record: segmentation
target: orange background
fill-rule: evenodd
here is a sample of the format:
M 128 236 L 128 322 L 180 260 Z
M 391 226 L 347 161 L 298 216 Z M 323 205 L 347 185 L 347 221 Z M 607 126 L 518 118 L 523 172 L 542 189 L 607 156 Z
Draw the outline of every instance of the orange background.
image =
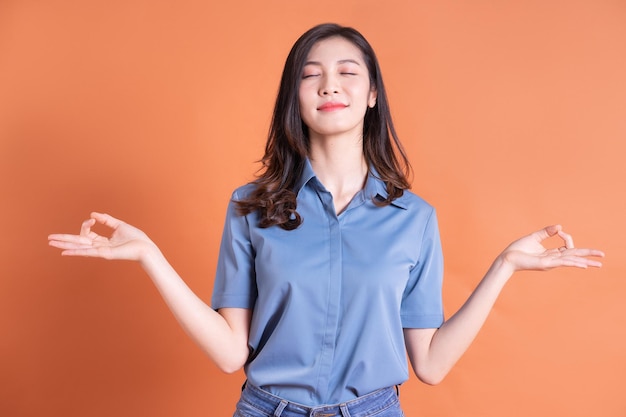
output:
M 462 304 L 498 252 L 513 239 L 553 222 L 563 223 L 578 245 L 603 248 L 608 255 L 601 270 L 560 270 L 547 273 L 520 273 L 508 284 L 477 340 L 443 383 L 429 388 L 413 378 L 401 388 L 401 398 L 408 416 L 477 417 L 521 416 L 616 417 L 626 415 L 623 376 L 626 372 L 625 250 L 626 10 L 625 1 L 315 1 L 31 1 L 3 0 L 0 4 L 0 312 L 0 416 L 231 416 L 244 374 L 222 375 L 183 333 L 138 265 L 100 260 L 63 258 L 45 243 L 48 233 L 76 231 L 91 210 L 106 211 L 146 230 L 193 289 L 209 301 L 226 201 L 233 188 L 251 179 L 261 156 L 283 61 L 296 38 L 312 25 L 330 20 L 359 28 L 379 54 L 397 126 L 415 168 L 414 190 L 438 208 L 446 265 L 444 300 L 448 316 Z

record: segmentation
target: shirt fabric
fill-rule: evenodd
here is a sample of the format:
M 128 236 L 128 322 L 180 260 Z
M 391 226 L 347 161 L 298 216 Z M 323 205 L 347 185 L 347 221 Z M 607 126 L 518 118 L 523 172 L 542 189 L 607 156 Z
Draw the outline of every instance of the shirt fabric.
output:
M 239 216 L 234 202 L 252 191 L 254 186 L 249 184 L 235 190 L 227 211 L 212 299 L 212 308 L 235 307 L 253 309 L 249 339 L 250 357 L 245 366 L 246 375 L 250 383 L 282 398 L 309 406 L 340 403 L 408 380 L 408 369 L 402 328 L 438 328 L 444 320 L 441 295 L 443 268 L 443 260 L 435 210 L 421 198 L 408 190 L 389 205 L 380 207 L 372 201 L 388 196 L 384 184 L 374 173 L 370 173 L 363 189 L 358 192 L 343 212 L 336 214 L 331 195 L 317 178 L 307 159 L 303 173 L 294 190 L 297 194 L 297 210 L 304 222 L 296 229 L 288 231 L 276 226 L 260 229 L 258 213 Z

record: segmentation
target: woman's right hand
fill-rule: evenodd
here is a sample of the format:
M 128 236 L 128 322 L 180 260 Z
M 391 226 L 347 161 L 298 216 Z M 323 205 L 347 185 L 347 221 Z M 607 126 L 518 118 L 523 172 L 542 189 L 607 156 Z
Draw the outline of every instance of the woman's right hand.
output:
M 112 260 L 111 259 L 141 261 L 150 250 L 156 249 L 156 245 L 152 242 L 144 232 L 126 223 L 107 214 L 93 212 L 90 219 L 83 221 L 79 235 L 65 234 L 52 234 L 48 236 L 49 245 L 61 249 L 64 256 L 73 256 L 96 257 Z M 110 237 L 106 237 L 93 232 L 92 227 L 97 223 L 112 229 Z
M 246 362 L 249 356 L 248 335 L 251 319 L 251 310 L 243 308 L 224 308 L 217 311 L 212 308 L 196 295 L 175 271 L 155 245 L 144 232 L 107 214 L 92 213 L 90 219 L 83 222 L 79 235 L 65 234 L 53 234 L 48 237 L 50 245 L 61 249 L 64 256 L 79 256 L 138 261 L 151 278 L 170 309 L 183 328 L 220 369 L 226 372 L 233 372 L 241 368 Z M 91 229 L 97 224 L 104 225 L 112 230 L 109 237 L 100 235 Z

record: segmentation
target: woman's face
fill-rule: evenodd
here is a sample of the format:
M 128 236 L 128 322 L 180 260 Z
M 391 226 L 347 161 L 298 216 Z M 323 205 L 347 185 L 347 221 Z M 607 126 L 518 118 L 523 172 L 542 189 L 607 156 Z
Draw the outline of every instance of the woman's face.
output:
M 302 78 L 299 90 L 299 101 L 301 117 L 309 130 L 309 136 L 311 140 L 320 138 L 347 134 L 362 140 L 364 115 L 368 107 L 374 107 L 376 100 L 376 91 L 371 87 L 368 70 L 359 48 L 349 41 L 342 37 L 333 37 L 317 42 L 310 51 L 303 69 Z

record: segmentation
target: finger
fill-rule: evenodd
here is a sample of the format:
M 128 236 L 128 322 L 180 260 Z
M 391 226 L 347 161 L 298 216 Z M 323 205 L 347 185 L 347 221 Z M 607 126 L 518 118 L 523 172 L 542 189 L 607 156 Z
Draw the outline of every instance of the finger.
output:
M 96 220 L 92 218 L 92 219 L 85 220 L 81 225 L 80 235 L 85 237 L 89 235 L 91 228 L 95 224 Z
M 602 262 L 596 260 L 586 259 L 587 265 L 591 267 L 601 268 L 602 266 Z
M 78 244 L 87 245 L 91 245 L 94 241 L 90 238 L 85 236 L 68 234 L 52 234 L 48 236 L 49 243 L 56 242 L 64 242 Z
M 603 251 L 595 249 L 585 248 L 573 248 L 569 249 L 566 249 L 560 253 L 564 256 L 570 256 L 587 257 L 591 256 L 592 257 L 604 257 L 605 255 Z
M 48 242 L 50 246 L 65 250 L 72 249 L 82 249 L 93 248 L 93 244 L 92 246 L 91 243 L 85 243 L 77 241 L 65 240 L 52 240 Z
M 602 267 L 602 263 L 596 259 L 590 259 L 590 257 L 604 257 L 604 252 L 595 249 L 581 248 L 575 248 L 571 249 L 564 249 L 557 257 L 549 256 L 551 258 L 548 262 L 551 267 L 565 266 L 582 268 L 595 267 L 599 268 Z
M 563 265 L 566 266 L 572 266 L 581 268 L 594 267 L 598 268 L 602 267 L 602 263 L 596 260 L 583 257 L 573 256 L 569 256 L 560 258 Z
M 560 257 L 553 257 L 547 258 L 542 261 L 543 265 L 543 270 L 547 270 L 560 267 L 574 267 L 586 269 L 588 266 L 592 266 L 590 261 L 584 258 L 579 258 L 571 256 L 568 257 L 562 256 Z
M 90 217 L 99 223 L 103 224 L 110 228 L 115 229 L 121 224 L 122 224 L 122 221 L 110 215 L 103 213 L 93 212 Z
M 561 226 L 559 225 L 551 225 L 533 233 L 533 236 L 540 242 L 544 240 L 545 240 L 561 231 Z
M 79 248 L 77 249 L 71 249 L 63 250 L 61 253 L 62 256 L 73 256 L 92 257 L 105 258 L 104 254 L 99 249 L 95 248 Z
M 559 230 L 558 233 L 559 237 L 560 237 L 564 240 L 565 244 L 565 247 L 569 249 L 570 248 L 574 248 L 574 244 L 572 236 L 570 234 L 566 233 L 561 230 Z

